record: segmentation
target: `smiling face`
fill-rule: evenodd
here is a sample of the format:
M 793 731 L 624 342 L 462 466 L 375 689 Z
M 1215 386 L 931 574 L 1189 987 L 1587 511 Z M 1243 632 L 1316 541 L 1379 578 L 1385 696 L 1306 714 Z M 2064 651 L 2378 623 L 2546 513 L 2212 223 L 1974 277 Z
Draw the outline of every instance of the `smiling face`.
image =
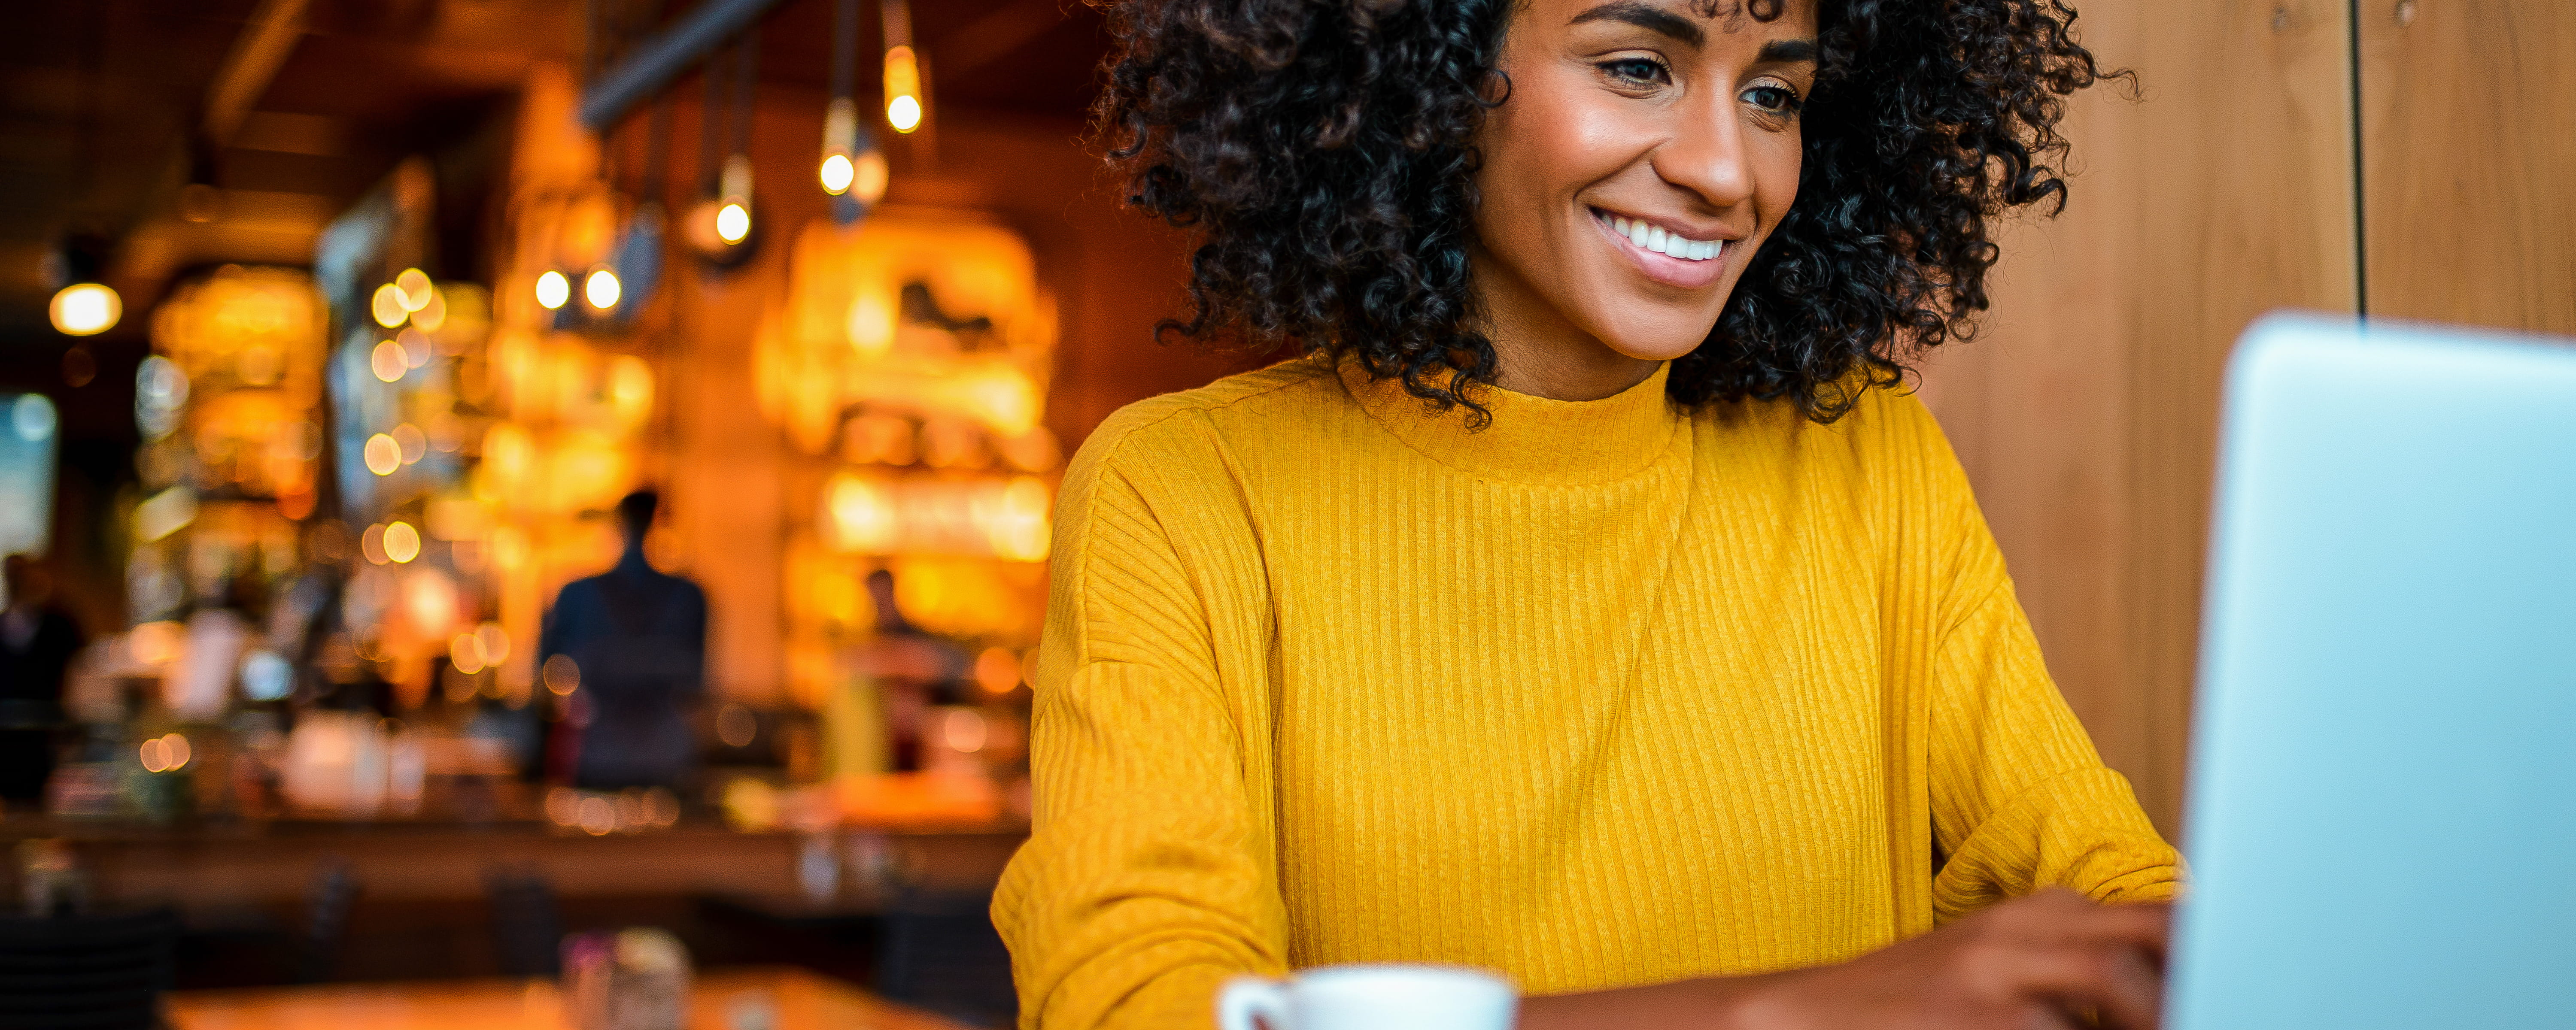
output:
M 1659 362 L 1685 355 L 1703 343 L 1755 249 L 1790 209 L 1802 165 L 1798 114 L 1815 76 L 1815 16 L 1811 0 L 1787 0 L 1777 18 L 1758 20 L 1737 0 L 1529 0 L 1510 17 L 1498 63 L 1511 89 L 1480 131 L 1475 289 L 1508 389 L 1568 399 L 1606 396 L 1644 379 Z

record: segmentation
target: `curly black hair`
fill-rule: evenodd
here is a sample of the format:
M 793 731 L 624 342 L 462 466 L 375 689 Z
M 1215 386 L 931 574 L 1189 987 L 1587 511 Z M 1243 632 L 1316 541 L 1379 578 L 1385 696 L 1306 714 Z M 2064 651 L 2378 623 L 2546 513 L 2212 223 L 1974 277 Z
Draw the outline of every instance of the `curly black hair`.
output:
M 1472 385 L 1493 383 L 1498 362 L 1491 342 L 1473 329 L 1469 260 L 1478 158 L 1472 142 L 1486 112 L 1509 95 L 1494 64 L 1515 0 L 1098 0 L 1116 37 L 1094 123 L 1113 163 L 1127 173 L 1127 203 L 1199 233 L 1188 286 L 1192 317 L 1162 322 L 1158 332 L 1207 342 L 1347 355 L 1441 409 L 1463 404 L 1482 423 Z M 1785 399 L 1819 422 L 1847 413 L 1862 390 L 1901 381 L 1913 352 L 1975 333 L 1974 314 L 1989 305 L 1984 279 L 1997 257 L 1988 222 L 2008 209 L 2065 199 L 2065 185 L 2052 165 L 2068 147 L 2058 130 L 2065 95 L 2112 77 L 2072 35 L 2076 13 L 2059 0 L 1818 0 L 1820 71 L 1802 117 L 1804 161 L 1796 203 L 1749 264 L 1706 342 L 1674 363 L 1667 390 L 1679 404 Z M 1696 0 L 1702 12 L 1778 17 L 1780 0 Z

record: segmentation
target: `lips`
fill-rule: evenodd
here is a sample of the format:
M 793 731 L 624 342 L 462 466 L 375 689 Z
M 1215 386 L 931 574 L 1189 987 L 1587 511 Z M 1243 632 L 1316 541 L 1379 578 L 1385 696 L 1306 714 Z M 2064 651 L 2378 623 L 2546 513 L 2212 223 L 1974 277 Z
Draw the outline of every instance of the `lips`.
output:
M 1688 290 L 1704 289 L 1718 282 L 1741 240 L 1693 239 L 1643 220 L 1591 207 L 1592 221 L 1645 277 L 1664 286 Z

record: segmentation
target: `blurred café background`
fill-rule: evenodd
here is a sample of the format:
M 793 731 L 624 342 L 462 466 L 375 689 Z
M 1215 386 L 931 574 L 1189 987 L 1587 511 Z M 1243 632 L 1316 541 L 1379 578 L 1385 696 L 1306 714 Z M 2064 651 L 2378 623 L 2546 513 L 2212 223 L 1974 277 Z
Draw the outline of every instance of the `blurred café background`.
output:
M 159 972 L 179 1025 L 279 1025 L 295 985 L 426 986 L 451 1025 L 518 1025 L 548 983 L 652 983 L 675 967 L 797 1013 L 899 1002 L 972 1025 L 1011 1019 L 1006 960 L 983 912 L 994 877 L 1027 828 L 1025 667 L 1039 634 L 1053 497 L 1065 458 L 1112 409 L 1261 362 L 1153 343 L 1153 323 L 1178 309 L 1186 241 L 1128 213 L 1081 136 L 1107 35 L 1098 12 L 1063 0 L 99 0 L 14 11 L 0 81 L 0 552 L 10 554 L 0 724 L 11 903 L 55 920 L 85 913 L 169 946 Z M 2169 834 L 2177 824 L 2219 368 L 2249 320 L 2283 305 L 2576 333 L 2576 212 L 2562 178 L 2576 163 L 2576 15 L 2555 0 L 2099 0 L 2082 6 L 2084 40 L 2139 78 L 2072 101 L 2073 200 L 2061 219 L 2011 229 L 1988 333 L 1932 359 L 1922 381 L 1975 480 L 2065 693 Z M 599 758 L 649 736 L 670 760 L 621 770 Z M 637 673 L 643 653 L 704 665 L 704 678 Z

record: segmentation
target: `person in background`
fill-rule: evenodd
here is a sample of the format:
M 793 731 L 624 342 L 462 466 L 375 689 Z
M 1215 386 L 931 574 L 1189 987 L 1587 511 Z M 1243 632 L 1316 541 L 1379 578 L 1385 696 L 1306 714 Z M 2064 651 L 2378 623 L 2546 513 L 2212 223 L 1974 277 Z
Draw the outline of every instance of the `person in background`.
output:
M 951 700 L 944 696 L 970 667 L 970 658 L 952 642 L 921 629 L 902 612 L 897 595 L 895 575 L 887 569 L 873 570 L 865 580 L 876 614 L 874 636 L 861 656 L 860 672 L 876 684 L 882 699 L 888 731 L 892 772 L 914 772 L 923 769 L 922 740 L 923 726 L 929 707 Z
M 566 584 L 550 610 L 540 640 L 539 662 L 551 663 L 560 655 L 576 668 L 579 686 L 572 698 L 577 728 L 571 766 L 574 786 L 600 790 L 679 785 L 693 768 L 696 746 L 689 716 L 704 694 L 704 648 L 708 616 L 704 592 L 691 581 L 652 569 L 643 550 L 658 507 L 658 495 L 647 489 L 626 495 L 616 507 L 624 537 L 624 551 L 612 571 Z
M 12 554 L 0 563 L 0 577 L 5 577 L 7 608 L 0 615 L 0 803 L 40 805 L 55 762 L 53 727 L 61 721 L 61 706 L 66 669 L 86 641 L 78 623 L 52 603 L 54 585 L 45 569 L 27 554 Z

